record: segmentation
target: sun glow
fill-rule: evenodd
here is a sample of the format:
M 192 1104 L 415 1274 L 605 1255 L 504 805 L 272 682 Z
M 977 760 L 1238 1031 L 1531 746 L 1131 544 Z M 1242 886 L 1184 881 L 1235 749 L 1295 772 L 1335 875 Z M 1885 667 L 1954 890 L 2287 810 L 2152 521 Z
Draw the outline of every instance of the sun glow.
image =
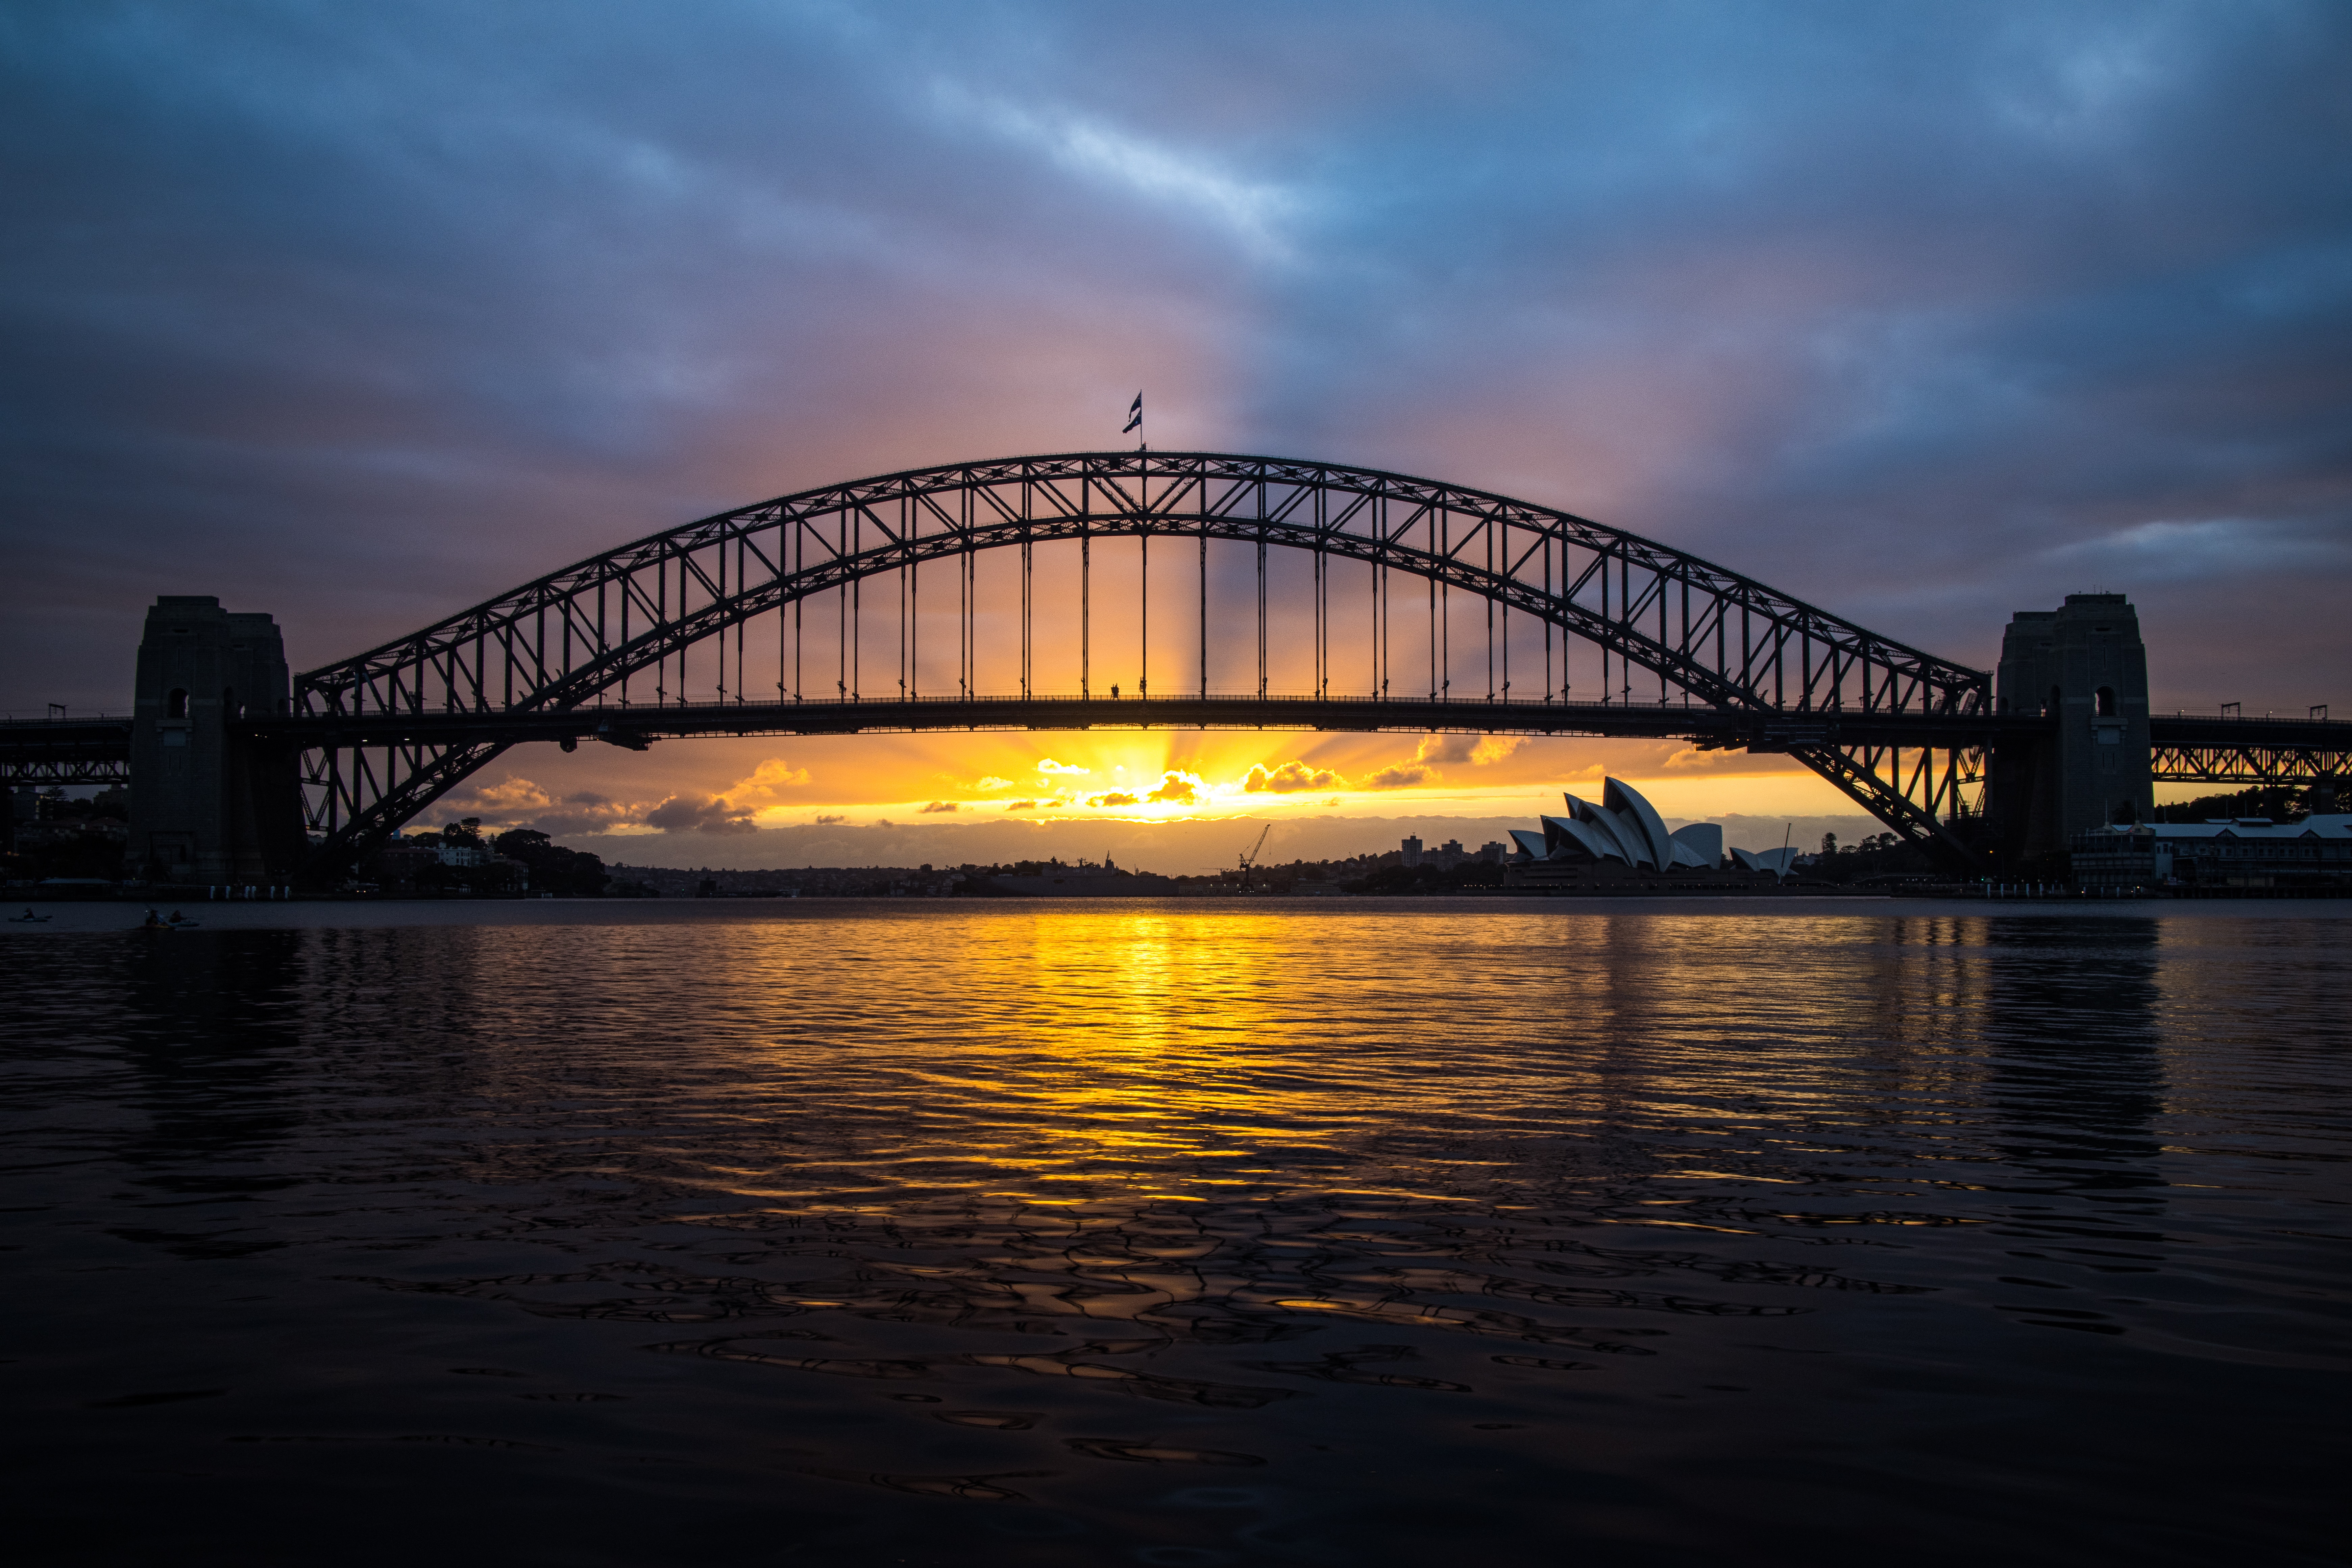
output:
M 845 803 L 887 817 L 927 814 L 969 820 L 1008 817 L 1169 822 L 1271 817 L 1516 811 L 1559 788 L 1598 790 L 1602 774 L 1614 770 L 1643 779 L 1640 786 L 1665 809 L 1696 816 L 1737 809 L 1765 812 L 1839 810 L 1839 803 L 1819 778 L 1774 761 L 1727 768 L 1719 753 L 1696 768 L 1679 752 L 1633 770 L 1616 755 L 1623 747 L 1465 734 L 1416 736 L 1140 731 L 958 737 L 966 768 L 936 770 L 921 784 L 921 795 Z M 778 802 L 755 813 L 761 826 L 807 823 L 814 802 Z
M 446 797 L 445 810 L 497 827 L 535 826 L 557 835 L 740 835 L 765 829 L 925 824 L 940 826 L 1096 821 L 1142 826 L 1247 819 L 1519 816 L 1557 807 L 1561 789 L 1596 795 L 1605 773 L 1630 781 L 1668 816 L 1707 820 L 1729 815 L 1849 815 L 1854 808 L 1824 782 L 1785 757 L 1698 752 L 1675 743 L 1432 733 L 1150 731 L 1131 730 L 836 736 L 763 742 L 720 740 L 667 742 L 647 754 L 602 748 L 529 759 L 530 774 L 509 770 Z

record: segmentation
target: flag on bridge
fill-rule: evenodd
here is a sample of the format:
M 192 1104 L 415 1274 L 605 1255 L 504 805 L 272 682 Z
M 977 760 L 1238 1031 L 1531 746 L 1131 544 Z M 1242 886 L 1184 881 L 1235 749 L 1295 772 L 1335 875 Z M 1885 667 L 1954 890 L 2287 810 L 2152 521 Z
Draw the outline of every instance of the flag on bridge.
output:
M 1122 429 L 1122 434 L 1132 432 L 1138 428 L 1142 422 L 1143 401 L 1141 393 L 1138 392 L 1130 409 L 1129 420 Z

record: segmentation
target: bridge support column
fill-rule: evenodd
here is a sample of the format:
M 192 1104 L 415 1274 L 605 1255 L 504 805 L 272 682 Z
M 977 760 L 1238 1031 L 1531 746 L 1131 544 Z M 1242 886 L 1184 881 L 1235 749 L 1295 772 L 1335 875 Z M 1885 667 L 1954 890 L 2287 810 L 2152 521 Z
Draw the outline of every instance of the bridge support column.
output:
M 279 631 L 270 615 L 225 612 L 215 596 L 160 596 L 148 614 L 138 658 L 131 751 L 131 817 L 127 869 L 155 879 L 196 882 L 283 882 L 299 871 L 305 850 L 297 757 L 234 733 L 237 718 L 289 712 L 290 681 Z
M 2134 608 L 2124 595 L 2071 595 L 2056 612 L 2018 611 L 2006 631 L 1995 691 L 1998 709 L 2011 714 L 2042 714 L 2052 721 L 2044 734 L 2031 742 L 2004 742 L 1989 760 L 1989 815 L 2005 868 L 2067 849 L 2073 834 L 2110 823 L 2147 820 L 2154 811 L 2146 653 Z

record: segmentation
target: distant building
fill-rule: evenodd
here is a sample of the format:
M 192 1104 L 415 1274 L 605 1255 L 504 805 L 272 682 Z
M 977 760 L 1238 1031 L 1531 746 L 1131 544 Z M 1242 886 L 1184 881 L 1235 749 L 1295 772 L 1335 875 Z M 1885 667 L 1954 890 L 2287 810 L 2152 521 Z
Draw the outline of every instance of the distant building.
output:
M 2147 823 L 2092 828 L 2074 834 L 2070 845 L 2074 879 L 2079 887 L 2116 890 L 2169 888 L 2233 892 L 2320 892 L 2352 887 L 2352 814 L 2314 815 L 2298 823 L 2278 823 L 2267 818 L 2213 819 L 2195 824 Z
M 375 856 L 376 873 L 388 882 L 402 883 L 415 881 L 426 866 L 438 866 L 441 862 L 437 847 L 413 840 L 388 845 Z
M 1402 865 L 1408 868 L 1418 868 L 1422 863 L 1423 843 L 1416 837 L 1406 837 L 1402 841 Z
M 1163 876 L 1118 868 L 1108 855 L 1099 866 L 1081 859 L 1074 866 L 1066 866 L 1055 860 L 1043 864 L 1035 875 L 999 875 L 988 880 L 989 890 L 1036 897 L 1075 898 L 1171 897 L 1178 890 L 1172 879 Z

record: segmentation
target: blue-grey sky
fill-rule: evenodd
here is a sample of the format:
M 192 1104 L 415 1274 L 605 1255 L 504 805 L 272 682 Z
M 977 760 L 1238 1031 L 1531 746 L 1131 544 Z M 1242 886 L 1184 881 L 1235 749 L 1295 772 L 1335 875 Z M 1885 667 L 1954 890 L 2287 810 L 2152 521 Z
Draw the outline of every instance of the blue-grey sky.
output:
M 1884 631 L 1985 666 L 2009 613 L 2098 585 L 2139 604 L 2163 705 L 2352 703 L 2352 7 L 2338 4 L 147 4 L 36 1 L 0 8 L 0 413 L 7 569 L 0 708 L 121 705 L 142 606 L 158 592 L 205 592 L 280 617 L 298 668 L 341 656 L 599 548 L 727 505 L 860 474 L 965 458 L 1114 446 L 1128 396 L 1150 389 L 1152 445 L 1325 458 L 1442 477 L 1553 503 L 1695 550 Z

